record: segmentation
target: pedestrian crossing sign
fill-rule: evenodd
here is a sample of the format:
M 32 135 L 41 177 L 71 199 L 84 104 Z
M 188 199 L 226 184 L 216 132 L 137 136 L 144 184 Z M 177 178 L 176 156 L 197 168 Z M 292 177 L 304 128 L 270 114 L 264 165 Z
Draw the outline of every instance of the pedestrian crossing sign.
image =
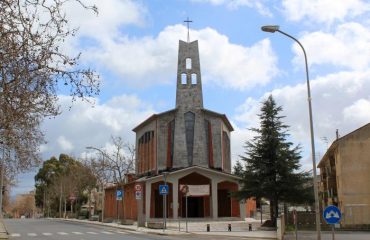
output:
M 162 195 L 167 195 L 169 191 L 168 185 L 159 185 L 159 194 Z

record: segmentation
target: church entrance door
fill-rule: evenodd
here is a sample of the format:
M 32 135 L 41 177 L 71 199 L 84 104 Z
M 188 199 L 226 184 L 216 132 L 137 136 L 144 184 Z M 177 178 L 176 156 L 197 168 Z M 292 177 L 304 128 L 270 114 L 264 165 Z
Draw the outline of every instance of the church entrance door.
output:
M 188 217 L 191 218 L 203 218 L 204 216 L 204 197 L 189 197 L 187 198 L 188 202 Z M 184 218 L 186 215 L 186 199 L 184 196 L 182 199 L 182 217 Z

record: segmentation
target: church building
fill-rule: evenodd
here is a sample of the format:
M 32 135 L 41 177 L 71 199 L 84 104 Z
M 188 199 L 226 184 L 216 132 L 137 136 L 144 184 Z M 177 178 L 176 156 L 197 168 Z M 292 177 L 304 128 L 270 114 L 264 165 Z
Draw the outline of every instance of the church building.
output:
M 225 114 L 219 113 L 203 108 L 202 81 L 199 56 L 198 41 L 186 42 L 179 40 L 176 98 L 176 107 L 168 111 L 152 115 L 133 129 L 136 134 L 136 184 L 141 184 L 142 198 L 137 204 L 139 214 L 147 222 L 156 218 L 162 218 L 164 213 L 163 209 L 166 205 L 167 217 L 175 219 L 179 217 L 186 218 L 186 199 L 187 201 L 187 217 L 192 218 L 210 218 L 217 219 L 222 217 L 245 218 L 245 205 L 229 195 L 239 189 L 239 178 L 231 173 L 230 133 L 234 130 Z M 163 202 L 163 197 L 160 193 L 160 187 L 166 182 L 169 187 L 165 206 Z

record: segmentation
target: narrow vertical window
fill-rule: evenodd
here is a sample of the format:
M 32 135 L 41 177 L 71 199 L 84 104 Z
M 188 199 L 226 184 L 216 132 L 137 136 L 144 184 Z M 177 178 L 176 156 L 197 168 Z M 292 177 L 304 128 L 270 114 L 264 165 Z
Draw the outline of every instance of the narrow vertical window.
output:
M 192 75 L 191 73 L 191 81 L 193 85 L 197 84 L 197 74 L 193 73 Z
M 168 133 L 167 150 L 167 168 L 172 168 L 173 166 L 174 147 L 174 136 L 175 124 L 175 120 L 173 120 L 169 123 L 168 124 Z
M 181 73 L 181 83 L 184 85 L 188 84 L 187 83 L 187 74 L 183 73 L 182 75 Z
M 228 135 L 224 130 L 222 133 L 222 137 L 223 159 L 223 167 L 222 165 L 223 171 L 230 171 L 231 166 L 230 151 L 230 140 Z
M 206 149 L 207 153 L 206 153 L 208 164 L 209 167 L 212 168 L 214 167 L 213 156 L 213 151 L 212 136 L 212 132 L 211 123 L 207 120 L 205 120 L 205 135 Z
M 186 69 L 191 69 L 192 67 L 192 62 L 191 58 L 186 58 Z
M 184 114 L 185 126 L 186 145 L 187 148 L 188 160 L 189 167 L 193 165 L 193 155 L 194 137 L 194 132 L 195 118 L 195 114 L 191 112 L 187 112 Z

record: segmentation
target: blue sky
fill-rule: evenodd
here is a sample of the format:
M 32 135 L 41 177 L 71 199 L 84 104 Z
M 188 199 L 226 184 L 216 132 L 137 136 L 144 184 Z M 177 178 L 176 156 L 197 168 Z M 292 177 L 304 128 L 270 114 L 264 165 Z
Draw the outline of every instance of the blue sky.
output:
M 232 158 L 234 163 L 243 151 L 242 147 L 245 141 L 251 138 L 251 133 L 247 129 L 258 125 L 257 115 L 262 101 L 271 93 L 284 110 L 285 122 L 290 125 L 291 141 L 303 146 L 301 165 L 308 170 L 312 168 L 310 155 L 307 94 L 302 50 L 290 39 L 278 33 L 273 34 L 262 32 L 259 27 L 268 24 L 277 24 L 285 31 L 299 39 L 307 50 L 310 73 L 316 146 L 318 159 L 325 153 L 327 145 L 321 138 L 326 137 L 330 143 L 334 140 L 336 128 L 342 136 L 370 122 L 370 5 L 369 1 L 353 0 L 229 0 L 119 0 L 87 1 L 98 6 L 100 12 L 97 16 L 74 5 L 67 6 L 66 11 L 72 25 L 80 28 L 78 35 L 66 42 L 65 50 L 72 54 L 82 52 L 81 65 L 93 68 L 100 74 L 102 83 L 101 95 L 95 99 L 95 106 L 78 100 L 69 111 L 71 100 L 60 88 L 60 103 L 64 112 L 54 119 L 45 120 L 43 127 L 48 143 L 40 147 L 44 160 L 63 152 L 78 157 L 85 157 L 85 146 L 110 147 L 109 136 L 120 136 L 134 144 L 134 135 L 131 129 L 152 114 L 172 109 L 175 104 L 175 85 L 177 61 L 178 40 L 186 40 L 187 28 L 183 21 L 188 17 L 193 21 L 190 26 L 190 39 L 199 41 L 199 45 L 203 87 L 204 106 L 211 110 L 227 114 L 235 129 L 232 135 Z M 18 186 L 13 189 L 12 195 L 33 189 L 33 172 L 19 176 Z

